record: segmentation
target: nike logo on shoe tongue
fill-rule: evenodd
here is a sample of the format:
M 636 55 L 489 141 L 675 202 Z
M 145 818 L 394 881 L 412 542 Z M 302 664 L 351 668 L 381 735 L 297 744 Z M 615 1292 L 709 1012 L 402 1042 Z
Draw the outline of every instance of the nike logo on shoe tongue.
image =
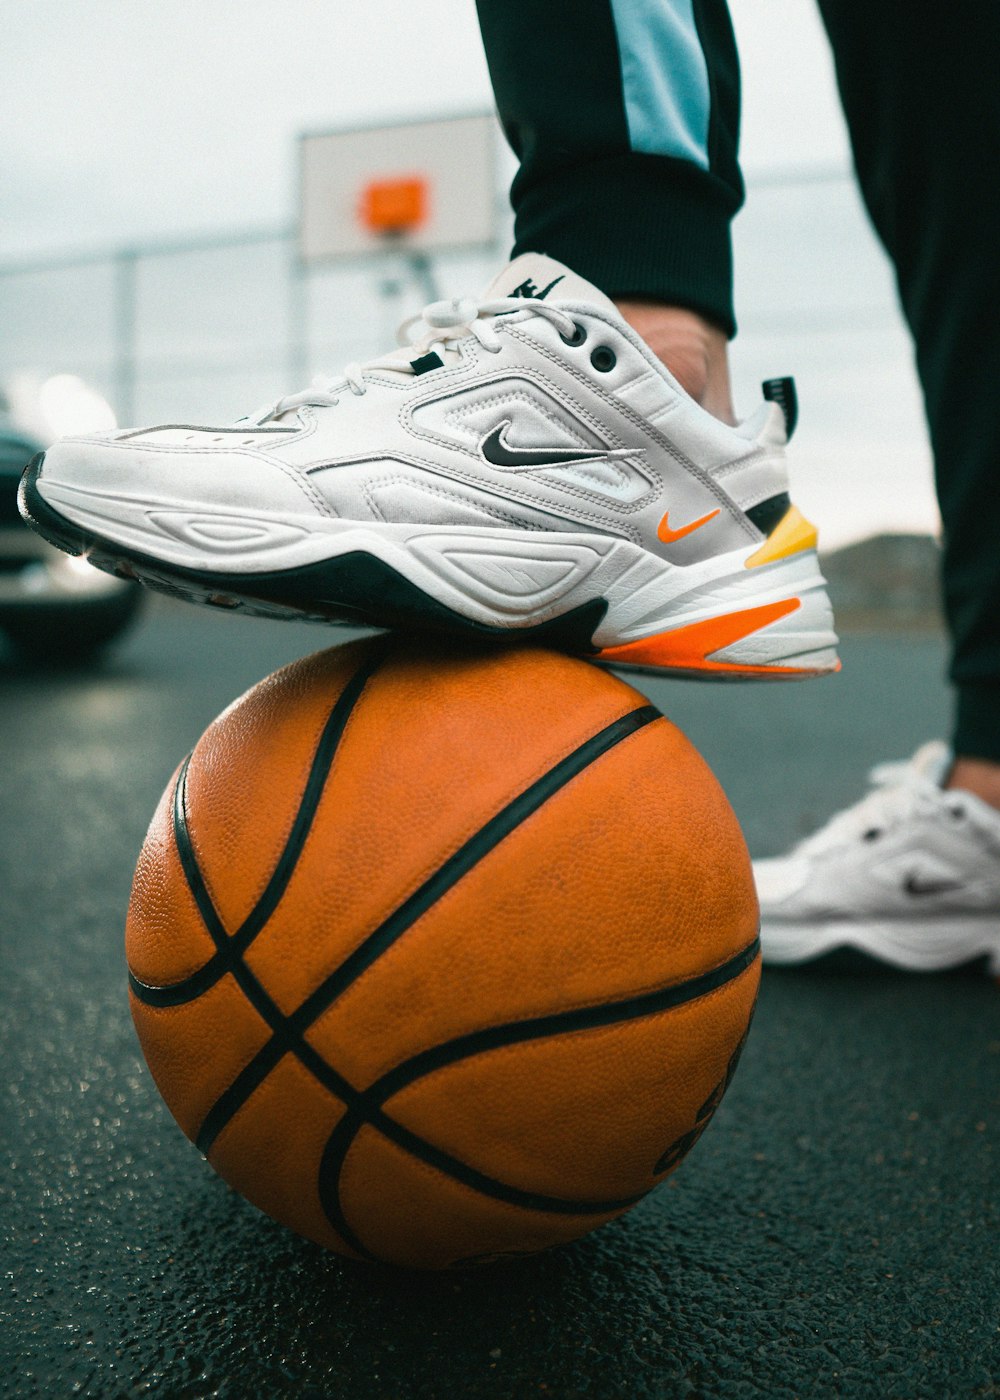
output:
M 535 253 L 525 253 L 516 258 L 495 276 L 483 293 L 483 299 L 508 298 L 526 301 L 548 299 L 558 302 L 565 301 L 583 303 L 602 308 L 617 317 L 618 313 L 612 301 L 595 286 L 556 259 Z
M 565 281 L 565 274 L 561 274 L 548 283 L 542 290 L 538 290 L 531 278 L 526 279 L 512 291 L 508 295 L 512 298 L 544 299 L 550 290 L 560 282 Z

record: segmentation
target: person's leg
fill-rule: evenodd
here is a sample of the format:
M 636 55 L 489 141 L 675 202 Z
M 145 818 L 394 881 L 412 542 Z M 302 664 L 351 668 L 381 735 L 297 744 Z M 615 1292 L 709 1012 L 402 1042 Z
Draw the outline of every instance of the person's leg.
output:
M 500 117 L 521 165 L 510 192 L 515 212 L 515 253 L 544 252 L 571 266 L 614 299 L 622 313 L 692 395 L 717 417 L 733 421 L 726 345 L 734 331 L 730 221 L 742 202 L 743 188 L 738 166 L 739 76 L 735 44 L 725 0 L 525 0 L 478 0 L 479 17 Z
M 1000 150 L 1000 92 L 993 71 L 1000 41 L 1000 10 L 968 0 L 947 7 L 924 0 L 883 0 L 872 6 L 849 0 L 818 0 L 833 46 L 860 184 L 873 221 L 896 267 L 901 303 L 913 335 L 934 453 L 944 533 L 944 603 L 953 643 L 951 676 L 958 692 L 952 750 L 942 743 L 926 744 L 908 764 L 886 764 L 873 771 L 874 791 L 796 847 L 788 857 L 755 862 L 765 962 L 800 963 L 848 948 L 899 967 L 930 972 L 984 959 L 1000 977 L 1000 644 L 1000 395 L 1000 335 L 996 310 L 1000 296 L 1000 202 L 993 176 Z
M 995 68 L 1000 46 L 1000 7 L 967 0 L 944 6 L 931 0 L 882 0 L 876 5 L 859 5 L 853 0 L 818 0 L 832 44 L 861 189 L 874 224 L 895 265 L 902 306 L 913 336 L 935 460 L 937 487 L 944 528 L 944 603 L 953 646 L 950 676 L 958 692 L 953 747 L 957 759 L 949 781 L 1000 807 L 1000 393 L 1000 191 L 995 176 L 1000 160 L 1000 91 Z

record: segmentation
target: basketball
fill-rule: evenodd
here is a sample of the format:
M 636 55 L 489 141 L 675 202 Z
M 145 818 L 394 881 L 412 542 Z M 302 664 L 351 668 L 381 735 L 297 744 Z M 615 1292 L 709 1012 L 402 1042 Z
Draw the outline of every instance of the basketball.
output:
M 628 1210 L 678 1165 L 707 1124 L 731 1077 L 752 1013 L 759 977 L 758 911 L 748 855 L 736 817 L 708 766 L 681 733 L 633 688 L 585 662 L 531 648 L 473 653 L 384 637 L 321 651 L 268 676 L 215 719 L 171 781 L 154 815 L 136 869 L 126 935 L 132 1013 L 148 1066 L 177 1123 L 234 1190 L 292 1230 L 348 1257 L 436 1269 L 526 1254 L 575 1238 Z

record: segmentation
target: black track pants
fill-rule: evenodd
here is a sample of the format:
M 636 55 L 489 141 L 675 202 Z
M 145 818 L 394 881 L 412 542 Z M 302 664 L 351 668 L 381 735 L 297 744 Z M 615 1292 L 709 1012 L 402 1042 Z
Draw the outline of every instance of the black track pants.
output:
M 902 308 L 912 331 L 935 459 L 937 488 L 944 527 L 944 599 L 953 645 L 951 675 L 958 691 L 954 746 L 959 754 L 1000 760 L 1000 5 L 992 0 L 818 0 L 833 50 L 861 188 L 876 229 L 895 265 Z M 500 117 L 522 165 L 512 187 L 517 251 L 543 251 L 564 261 L 613 296 L 643 296 L 693 308 L 734 333 L 730 223 L 743 198 L 738 164 L 739 76 L 734 40 L 724 0 L 477 0 Z
M 477 0 L 480 22 L 500 117 L 521 166 L 511 191 L 516 217 L 515 252 L 542 251 L 567 263 L 611 296 L 639 294 L 693 307 L 733 334 L 731 220 L 743 198 L 738 162 L 739 83 L 737 58 L 726 0 Z
M 875 226 L 895 266 L 901 302 L 912 333 L 934 454 L 937 490 L 944 525 L 943 600 L 953 643 L 951 676 L 957 688 L 956 752 L 1000 761 L 1000 184 L 1000 4 L 971 0 L 931 3 L 926 0 L 821 0 L 820 6 L 834 50 L 841 95 L 850 130 L 861 189 Z

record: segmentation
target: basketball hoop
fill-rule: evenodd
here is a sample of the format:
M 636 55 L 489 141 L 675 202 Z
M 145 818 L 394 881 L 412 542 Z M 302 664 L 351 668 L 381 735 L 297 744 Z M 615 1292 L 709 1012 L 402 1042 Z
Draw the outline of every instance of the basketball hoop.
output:
M 406 176 L 392 179 L 379 179 L 369 182 L 363 189 L 358 204 L 358 215 L 363 227 L 369 232 L 386 239 L 396 239 L 412 234 L 427 222 L 429 199 L 428 181 L 425 177 Z
M 496 243 L 498 123 L 494 114 L 481 114 L 339 132 L 305 133 L 300 140 L 300 253 L 304 263 L 314 265 L 334 259 L 396 250 L 427 255 L 443 250 L 492 247 Z
M 480 114 L 343 131 L 304 133 L 300 141 L 300 194 L 299 249 L 303 273 L 335 259 L 370 256 L 381 275 L 381 298 L 385 306 L 401 301 L 407 283 L 415 283 L 425 303 L 440 299 L 431 259 L 438 251 L 493 247 L 496 243 L 498 122 L 493 113 Z

